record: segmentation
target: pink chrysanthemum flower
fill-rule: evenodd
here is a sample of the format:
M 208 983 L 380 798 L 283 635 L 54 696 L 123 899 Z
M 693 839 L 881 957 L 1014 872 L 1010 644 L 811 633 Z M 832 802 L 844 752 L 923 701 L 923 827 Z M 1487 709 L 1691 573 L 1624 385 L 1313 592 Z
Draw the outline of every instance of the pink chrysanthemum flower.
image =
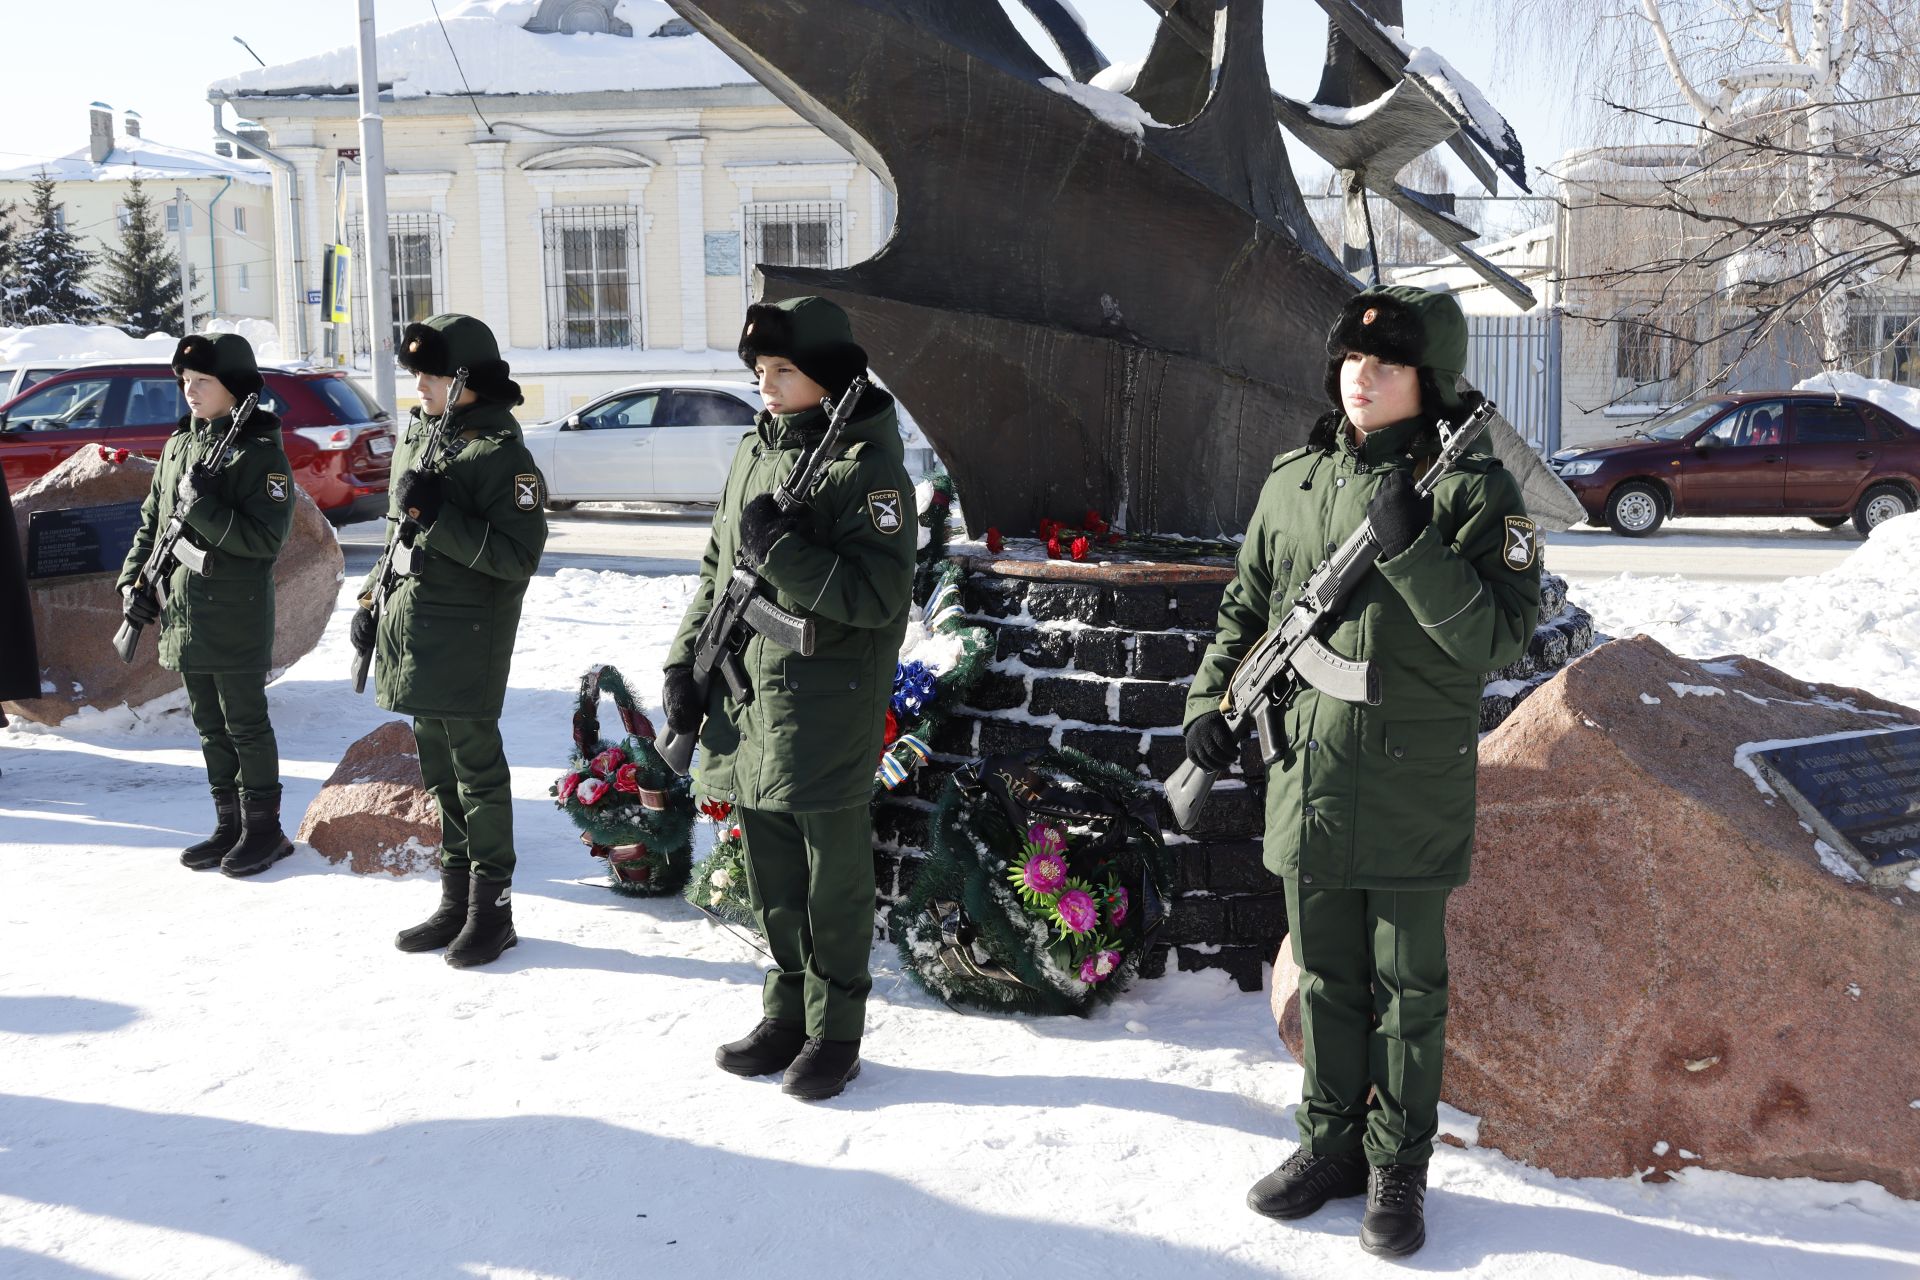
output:
M 1092 895 L 1081 889 L 1071 889 L 1061 895 L 1055 905 L 1055 915 L 1062 928 L 1070 934 L 1079 935 L 1093 931 L 1098 926 L 1098 907 Z
M 577 773 L 568 773 L 560 782 L 558 788 L 558 799 L 563 802 L 572 797 L 575 790 L 581 780 L 581 775 Z
M 618 748 L 608 748 L 594 757 L 589 766 L 591 772 L 600 777 L 605 778 L 612 777 L 626 760 L 624 752 Z
M 608 790 L 608 785 L 602 778 L 590 777 L 580 781 L 575 791 L 575 796 L 582 805 L 590 806 L 596 803 Z
M 1045 897 L 1058 893 L 1067 880 L 1067 868 L 1064 860 L 1056 853 L 1048 851 L 1039 853 L 1028 859 L 1017 873 L 1019 887 L 1026 892 Z
M 1044 823 L 1034 823 L 1027 832 L 1027 843 L 1041 851 L 1058 854 L 1064 851 L 1064 840 L 1058 830 Z
M 1117 927 L 1123 925 L 1130 913 L 1130 899 L 1128 891 L 1123 885 L 1115 888 L 1107 897 L 1108 918 L 1111 925 Z
M 1091 984 L 1105 981 L 1119 966 L 1121 959 L 1120 953 L 1110 949 L 1101 949 L 1086 957 L 1081 963 L 1079 974 L 1081 980 Z

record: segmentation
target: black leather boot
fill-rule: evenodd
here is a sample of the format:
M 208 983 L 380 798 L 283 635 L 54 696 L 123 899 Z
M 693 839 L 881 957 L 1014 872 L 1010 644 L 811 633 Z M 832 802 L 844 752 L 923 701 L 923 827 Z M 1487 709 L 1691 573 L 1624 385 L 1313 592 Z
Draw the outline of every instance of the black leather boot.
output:
M 1352 1152 L 1318 1155 L 1302 1147 L 1298 1149 L 1280 1166 L 1257 1182 L 1248 1192 L 1247 1203 L 1254 1211 L 1268 1217 L 1285 1220 L 1301 1218 L 1316 1212 L 1330 1199 L 1350 1197 L 1364 1193 L 1368 1186 L 1367 1163 L 1362 1153 Z
M 1371 1254 L 1390 1257 L 1405 1257 L 1419 1250 L 1424 1244 L 1424 1193 L 1426 1188 L 1427 1164 L 1393 1164 L 1374 1167 L 1371 1171 L 1367 1204 L 1360 1235 L 1362 1247 Z
M 517 943 L 511 908 L 511 882 L 507 880 L 489 880 L 475 873 L 471 878 L 466 918 L 463 926 L 448 948 L 445 959 L 448 964 L 457 968 L 473 967 L 490 963 Z
M 219 865 L 227 853 L 239 842 L 242 831 L 239 794 L 236 788 L 212 791 L 216 815 L 216 826 L 211 836 L 187 847 L 180 857 L 182 865 L 194 870 L 210 869 Z
M 269 795 L 244 797 L 241 805 L 242 817 L 241 839 L 221 859 L 220 868 L 224 875 L 237 878 L 251 876 L 264 871 L 293 852 L 293 844 L 283 832 L 280 822 L 280 792 Z
M 781 1090 L 786 1094 L 808 1100 L 823 1100 L 838 1095 L 850 1081 L 857 1077 L 860 1071 L 859 1040 L 843 1041 L 809 1038 L 785 1073 Z
M 744 1077 L 760 1076 L 784 1071 L 792 1064 L 808 1041 L 801 1024 L 781 1022 L 764 1017 L 746 1037 L 720 1046 L 716 1051 L 716 1063 L 725 1071 Z
M 470 868 L 464 864 L 457 868 L 441 867 L 441 900 L 437 909 L 422 923 L 400 931 L 395 938 L 395 946 L 404 952 L 422 952 L 448 946 L 460 933 L 468 917 Z

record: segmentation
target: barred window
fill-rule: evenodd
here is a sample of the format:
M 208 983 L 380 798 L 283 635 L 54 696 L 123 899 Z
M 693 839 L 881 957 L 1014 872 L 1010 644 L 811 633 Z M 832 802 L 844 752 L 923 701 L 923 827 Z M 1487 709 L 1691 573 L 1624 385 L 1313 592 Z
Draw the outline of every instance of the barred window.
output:
M 843 206 L 836 202 L 785 202 L 747 205 L 743 211 L 746 248 L 749 265 L 769 264 L 828 269 L 845 266 L 845 219 Z
M 1667 384 L 1673 373 L 1673 340 L 1656 318 L 1621 319 L 1614 323 L 1616 394 L 1628 402 L 1662 403 L 1669 397 Z
M 406 325 L 423 320 L 445 308 L 444 255 L 439 214 L 430 213 L 391 213 L 388 218 L 390 296 L 393 323 L 392 336 L 396 349 Z M 352 314 L 353 346 L 356 353 L 371 352 L 364 223 L 358 214 L 349 220 L 348 241 L 354 257 Z
M 1850 317 L 1850 340 L 1853 370 L 1861 374 L 1910 385 L 1920 378 L 1920 316 L 1913 313 L 1856 313 Z
M 625 205 L 556 207 L 543 212 L 543 240 L 547 305 L 547 344 L 550 349 L 644 347 L 640 265 L 639 210 Z

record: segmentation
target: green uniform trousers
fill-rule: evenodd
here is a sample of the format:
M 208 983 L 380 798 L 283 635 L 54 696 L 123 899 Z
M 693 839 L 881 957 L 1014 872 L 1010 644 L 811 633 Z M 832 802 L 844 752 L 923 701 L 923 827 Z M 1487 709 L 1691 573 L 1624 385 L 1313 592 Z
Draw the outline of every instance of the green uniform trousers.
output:
M 1429 1159 L 1437 1130 L 1448 992 L 1444 927 L 1448 890 L 1398 891 L 1343 889 L 1314 890 L 1289 877 L 1286 894 L 1292 955 L 1301 970 L 1299 1005 L 1303 1036 L 1304 1082 L 1296 1121 L 1304 1148 L 1324 1155 L 1363 1150 L 1370 1165 L 1425 1163 Z
M 269 716 L 265 672 L 208 674 L 182 673 L 192 719 L 200 737 L 211 790 L 242 789 L 248 798 L 261 799 L 279 795 L 281 785 L 277 741 Z
M 765 1016 L 784 1022 L 803 1023 L 808 1036 L 840 1041 L 858 1040 L 863 1034 L 865 1004 L 872 985 L 869 964 L 874 937 L 876 890 L 870 807 L 864 802 L 857 807 L 827 812 L 797 814 L 742 808 L 737 811 L 742 829 L 750 902 L 777 966 L 767 974 L 763 995 Z
M 423 783 L 436 800 L 441 820 L 443 867 L 470 866 L 475 873 L 490 880 L 510 880 L 516 865 L 513 836 L 510 776 L 497 720 L 414 718 L 414 726 Z

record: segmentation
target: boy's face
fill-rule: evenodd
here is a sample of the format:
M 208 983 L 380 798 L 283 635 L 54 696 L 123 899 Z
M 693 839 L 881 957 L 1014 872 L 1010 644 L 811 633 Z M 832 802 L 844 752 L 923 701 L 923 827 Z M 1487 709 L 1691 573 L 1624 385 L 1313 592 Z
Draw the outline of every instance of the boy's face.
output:
M 422 412 L 429 417 L 438 416 L 446 411 L 446 399 L 453 383 L 453 378 L 416 372 L 416 391 L 420 399 Z M 457 407 L 465 407 L 475 402 L 477 395 L 470 389 L 464 389 Z
M 829 397 L 827 389 L 805 375 L 788 359 L 775 356 L 763 356 L 756 359 L 754 369 L 760 394 L 768 410 L 776 415 L 797 413 L 816 406 Z
M 1342 407 L 1350 423 L 1362 434 L 1418 416 L 1421 407 L 1417 368 L 1413 366 L 1391 363 L 1372 356 L 1350 351 L 1342 362 L 1340 377 Z
M 235 398 L 215 376 L 189 369 L 181 375 L 182 390 L 192 416 L 208 421 L 226 414 L 236 406 Z

